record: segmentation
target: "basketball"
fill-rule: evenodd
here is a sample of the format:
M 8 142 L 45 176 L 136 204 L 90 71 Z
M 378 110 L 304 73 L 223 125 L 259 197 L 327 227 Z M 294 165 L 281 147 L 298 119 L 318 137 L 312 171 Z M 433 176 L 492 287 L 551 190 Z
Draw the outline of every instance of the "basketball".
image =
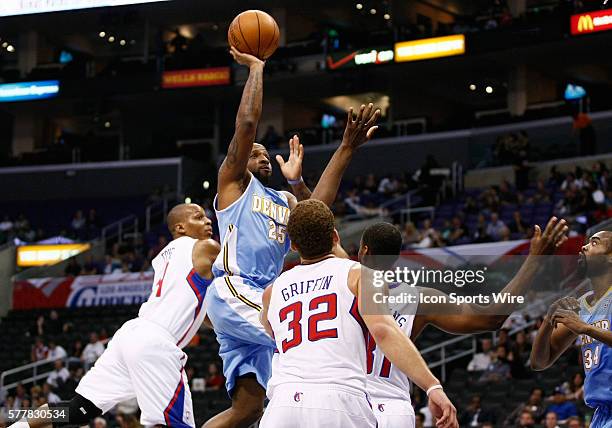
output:
M 229 44 L 241 52 L 253 55 L 262 60 L 266 60 L 274 53 L 278 46 L 280 37 L 280 30 L 275 20 L 268 13 L 258 10 L 248 10 L 237 15 L 231 23 L 228 30 L 228 38 Z

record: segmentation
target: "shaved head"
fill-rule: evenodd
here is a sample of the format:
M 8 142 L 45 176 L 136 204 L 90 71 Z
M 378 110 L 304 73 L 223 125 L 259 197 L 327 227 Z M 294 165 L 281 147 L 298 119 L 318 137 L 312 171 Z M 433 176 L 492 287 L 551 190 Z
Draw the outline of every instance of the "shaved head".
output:
M 174 239 L 184 236 L 189 236 L 195 239 L 209 239 L 212 234 L 211 221 L 206 216 L 203 208 L 196 204 L 187 204 L 183 203 L 175 206 L 171 209 L 167 216 L 167 222 L 168 228 Z

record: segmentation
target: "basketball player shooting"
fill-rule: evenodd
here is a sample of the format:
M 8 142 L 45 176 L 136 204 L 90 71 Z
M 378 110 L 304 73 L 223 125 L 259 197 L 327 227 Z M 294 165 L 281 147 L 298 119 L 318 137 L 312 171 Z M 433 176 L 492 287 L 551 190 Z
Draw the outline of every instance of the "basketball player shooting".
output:
M 188 357 L 182 350 L 190 341 L 200 327 L 205 316 L 203 308 L 203 298 L 212 279 L 212 265 L 220 249 L 219 244 L 211 239 L 212 233 L 211 221 L 206 217 L 203 208 L 194 204 L 182 204 L 172 208 L 167 217 L 167 223 L 173 239 L 153 260 L 154 280 L 151 294 L 146 302 L 141 306 L 138 317 L 127 322 L 116 332 L 105 351 L 78 384 L 75 395 L 70 401 L 50 404 L 49 408 L 67 408 L 68 422 L 60 423 L 40 419 L 22 420 L 12 425 L 11 428 L 36 428 L 71 425 L 86 425 L 100 415 L 107 412 L 121 402 L 136 398 L 141 412 L 140 423 L 144 426 L 158 425 L 185 428 L 195 427 L 190 390 L 184 368 Z
M 470 334 L 499 329 L 507 318 L 511 311 L 513 305 L 506 304 L 483 306 L 474 304 L 439 303 L 423 305 L 401 305 L 391 308 L 396 322 L 405 335 L 415 340 L 427 325 L 431 325 L 443 331 L 454 334 Z M 368 389 L 379 428 L 409 428 L 415 426 L 415 414 L 411 403 L 409 379 L 389 361 L 384 352 L 378 352 L 376 339 L 371 337 L 368 343 Z M 537 224 L 530 245 L 529 255 L 515 276 L 502 291 L 515 295 L 522 295 L 532 283 L 541 262 L 540 256 L 551 254 L 567 240 L 566 233 L 568 229 L 564 220 L 559 221 L 554 216 L 549 221 L 543 233 Z M 362 235 L 359 252 L 359 260 L 363 265 L 376 270 L 391 270 L 400 254 L 402 244 L 402 237 L 398 228 L 391 224 L 383 222 L 369 226 Z M 431 288 L 418 287 L 410 290 L 428 296 L 440 296 L 444 293 Z M 391 284 L 389 293 L 407 290 L 407 286 L 403 287 L 399 284 Z
M 214 202 L 223 248 L 213 267 L 215 279 L 206 296 L 205 304 L 219 343 L 227 390 L 232 399 L 232 407 L 206 422 L 204 428 L 231 427 L 248 427 L 262 416 L 266 385 L 271 374 L 271 362 L 275 344 L 265 331 L 259 319 L 263 290 L 276 279 L 282 269 L 284 258 L 290 247 L 286 229 L 290 211 L 299 201 L 313 197 L 330 206 L 335 199 L 342 176 L 356 149 L 370 139 L 377 128 L 375 124 L 381 112 L 372 105 L 362 105 L 356 118 L 350 109 L 343 139 L 320 178 L 312 194 L 301 178 L 303 150 L 296 135 L 290 142 L 290 155 L 287 161 L 277 156 L 281 171 L 291 186 L 293 193 L 277 191 L 267 186 L 272 173 L 270 157 L 265 147 L 254 142 L 262 108 L 264 62 L 254 56 L 240 52 L 232 47 L 230 53 L 238 63 L 249 67 L 249 76 L 246 82 L 236 119 L 236 128 L 225 159 L 218 172 L 218 192 Z
M 372 312 L 364 310 L 362 294 L 368 285 L 362 283 L 362 275 L 367 275 L 359 263 L 336 257 L 333 250 L 339 241 L 331 210 L 319 201 L 311 200 L 298 203 L 289 220 L 288 231 L 294 249 L 299 252 L 301 264 L 284 273 L 264 292 L 262 321 L 275 341 L 279 352 L 268 388 L 269 404 L 260 425 L 262 428 L 373 427 L 377 424 L 366 395 L 366 379 L 368 330 L 393 364 L 427 393 L 432 412 L 438 419 L 437 428 L 457 427 L 456 410 L 408 337 L 403 333 L 390 315 L 380 315 L 385 308 Z
M 612 361 L 612 333 L 611 329 L 612 315 L 612 231 L 602 231 L 593 235 L 582 248 L 579 255 L 579 266 L 582 272 L 590 281 L 592 289 L 578 299 L 566 297 L 554 303 L 549 309 L 534 341 L 530 358 L 532 369 L 543 370 L 553 365 L 562 354 L 580 338 L 582 359 L 585 371 L 584 392 L 585 403 L 595 410 L 590 427 L 595 428 L 608 428 L 612 427 Z

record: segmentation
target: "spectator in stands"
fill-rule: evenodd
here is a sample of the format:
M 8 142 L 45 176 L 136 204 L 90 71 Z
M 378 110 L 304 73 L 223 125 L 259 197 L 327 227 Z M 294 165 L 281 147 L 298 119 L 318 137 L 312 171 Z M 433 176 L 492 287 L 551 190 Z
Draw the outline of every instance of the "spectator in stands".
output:
M 448 245 L 455 245 L 463 238 L 467 235 L 467 230 L 459 216 L 452 217 L 451 223 L 450 232 L 447 240 L 446 241 Z
M 21 410 L 28 410 L 32 408 L 32 403 L 30 398 L 28 397 L 27 397 L 23 399 L 21 403 Z
M 421 240 L 414 246 L 417 248 L 430 248 L 436 246 L 440 246 L 440 239 L 439 234 L 432 226 L 432 221 L 428 218 L 423 221 L 422 228 L 420 234 Z
M 47 358 L 51 360 L 56 360 L 63 359 L 67 356 L 67 352 L 66 351 L 61 345 L 57 345 L 52 339 L 50 342 L 49 340 L 49 347 L 48 354 Z
M 473 395 L 470 402 L 467 406 L 465 410 L 458 419 L 461 426 L 478 427 L 482 422 L 486 421 L 490 421 L 494 420 L 493 415 L 489 412 L 481 407 L 481 395 Z
M 71 257 L 68 262 L 67 266 L 65 267 L 64 272 L 66 276 L 76 277 L 80 274 L 82 269 L 76 258 L 77 257 Z
M 566 422 L 567 428 L 584 428 L 584 424 L 581 418 L 574 416 L 575 417 L 570 417 Z
M 531 428 L 535 426 L 535 422 L 534 417 L 530 411 L 524 410 L 523 412 L 522 410 L 517 426 L 520 428 Z
M 572 189 L 576 190 L 581 188 L 581 182 L 577 182 L 574 173 L 570 172 L 568 172 L 565 179 L 561 184 L 560 189 L 564 191 L 568 189 Z
M 487 234 L 487 225 L 485 216 L 481 212 L 478 216 L 476 225 L 471 235 L 472 241 L 474 243 L 481 243 L 488 242 L 491 240 Z
M 500 185 L 499 192 L 499 197 L 501 205 L 516 204 L 518 201 L 516 192 L 512 190 L 510 185 L 507 180 L 503 180 Z
M 503 328 L 499 330 L 497 340 L 497 346 L 502 346 L 507 350 L 509 350 L 511 346 L 509 338 L 509 331 L 507 328 Z
M 42 394 L 48 404 L 53 404 L 57 403 L 61 401 L 61 398 L 57 395 L 51 390 L 51 385 L 48 383 L 44 383 L 42 389 Z
M 45 319 L 43 315 L 39 315 L 36 320 L 29 332 L 31 336 L 38 336 L 40 337 L 44 336 L 45 332 L 44 323 L 45 325 Z
M 74 233 L 78 236 L 81 230 L 85 227 L 86 223 L 86 219 L 84 218 L 82 210 L 77 210 L 75 213 L 71 222 L 71 228 Z
M 544 412 L 543 402 L 544 392 L 542 388 L 536 387 L 531 390 L 529 398 L 526 402 L 520 404 L 509 414 L 504 423 L 505 426 L 521 425 L 519 420 L 523 412 L 527 411 L 536 420 L 540 420 Z
M 206 378 L 206 388 L 212 390 L 218 390 L 224 385 L 225 381 L 224 377 L 219 371 L 219 369 L 216 363 L 210 363 L 208 369 L 208 374 Z
M 544 421 L 544 427 L 547 428 L 559 428 L 557 415 L 555 412 L 549 411 L 548 413 L 547 411 Z
M 546 411 L 547 415 L 550 412 L 554 412 L 560 423 L 564 423 L 568 418 L 574 416 L 578 416 L 578 410 L 576 406 L 573 402 L 567 400 L 562 388 L 560 387 L 556 387 L 552 398 L 553 404 L 549 405 Z
M 403 242 L 405 246 L 409 247 L 416 243 L 420 241 L 420 236 L 413 222 L 407 222 L 404 227 L 402 232 L 402 236 Z
M 111 255 L 107 254 L 106 256 L 105 254 L 105 260 L 103 265 L 102 268 L 101 274 L 105 274 L 120 273 L 122 268 L 122 265 L 120 261 L 116 259 L 114 259 Z
M 20 382 L 16 387 L 16 391 L 15 392 L 13 408 L 15 409 L 19 409 L 23 408 L 23 402 L 29 398 L 26 393 L 26 389 L 24 387 Z
M 466 197 L 463 209 L 464 212 L 469 215 L 472 214 L 478 214 L 480 211 L 478 205 L 476 201 L 473 197 L 469 196 L 467 197 Z
M 102 417 L 96 417 L 93 422 L 94 428 L 106 428 L 107 426 L 107 421 Z
M 528 373 L 526 367 L 527 361 L 528 361 L 531 348 L 527 342 L 525 331 L 519 331 L 516 336 L 515 340 L 510 349 L 510 353 L 508 355 L 508 359 L 510 363 L 512 379 L 523 379 L 527 377 Z
M 74 364 L 76 363 L 80 365 L 82 361 L 83 345 L 81 341 L 82 340 L 76 340 L 73 344 L 70 355 L 68 359 L 68 364 Z
M 574 133 L 578 134 L 579 142 L 579 152 L 580 156 L 589 156 L 595 154 L 596 148 L 596 133 L 591 120 L 587 113 L 579 112 L 577 108 L 572 108 L 573 128 Z
M 31 358 L 31 362 L 35 362 L 47 359 L 48 353 L 48 347 L 44 345 L 41 337 L 37 337 L 33 346 L 32 345 Z
M 484 191 L 479 197 L 482 208 L 482 214 L 489 214 L 493 212 L 498 212 L 500 203 L 499 197 L 496 189 L 492 186 Z
M 82 353 L 81 359 L 87 368 L 91 367 L 100 356 L 101 356 L 105 349 L 104 345 L 99 341 L 98 334 L 94 332 L 90 332 L 90 341 L 85 347 Z
M 47 378 L 46 382 L 54 388 L 59 388 L 60 384 L 66 382 L 70 376 L 69 372 L 64 365 L 63 360 L 56 360 L 54 363 L 54 369 Z
M 52 335 L 56 335 L 60 334 L 69 330 L 70 324 L 68 323 L 63 323 L 59 316 L 58 312 L 52 309 L 49 315 L 49 320 L 44 322 L 46 326 L 45 328 L 47 333 Z
M 513 219 L 508 225 L 510 233 L 519 235 L 523 238 L 527 236 L 530 230 L 530 226 L 522 220 L 521 212 L 517 210 L 513 214 Z
M 580 372 L 576 372 L 569 381 L 564 382 L 560 387 L 565 395 L 567 400 L 572 401 L 577 401 L 583 399 L 584 375 Z
M 479 379 L 479 383 L 497 383 L 502 382 L 511 378 L 511 374 L 510 367 L 507 360 L 507 352 L 506 347 L 502 345 L 498 345 L 491 363 L 483 373 Z
M 95 275 L 99 274 L 99 270 L 97 262 L 96 264 L 95 262 L 92 254 L 86 254 L 84 258 L 84 261 L 81 273 L 81 275 Z
M 476 371 L 483 371 L 487 369 L 491 363 L 491 353 L 492 344 L 491 339 L 487 338 L 483 338 L 481 341 L 481 352 L 475 354 L 472 358 L 467 367 L 467 370 L 471 372 Z
M 499 218 L 498 214 L 495 212 L 491 213 L 490 221 L 487 226 L 486 233 L 492 240 L 497 241 L 501 240 L 502 235 L 503 231 L 506 226 Z
M 6 414 L 7 415 L 8 414 L 8 410 L 14 410 L 16 409 L 15 404 L 15 397 L 11 395 L 6 397 L 6 399 L 2 408 L 2 413 Z

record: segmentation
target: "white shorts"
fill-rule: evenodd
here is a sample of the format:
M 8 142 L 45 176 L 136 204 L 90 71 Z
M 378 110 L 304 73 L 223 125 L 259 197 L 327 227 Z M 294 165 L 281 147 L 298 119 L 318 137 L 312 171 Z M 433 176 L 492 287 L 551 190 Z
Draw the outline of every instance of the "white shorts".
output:
M 366 395 L 331 385 L 319 385 L 290 383 L 276 386 L 271 400 L 266 409 L 259 428 L 359 428 L 376 427 L 376 422 Z
M 415 413 L 411 403 L 405 400 L 397 399 L 377 399 L 371 396 L 373 411 L 378 424 L 378 428 L 415 428 Z
M 138 318 L 126 322 L 115 334 L 104 353 L 96 362 L 94 366 L 82 379 L 75 391 L 90 401 L 105 413 L 121 402 L 136 398 L 141 411 L 141 425 L 165 425 L 174 427 L 191 428 L 195 426 L 191 396 L 184 368 L 187 358 L 184 352 L 176 346 L 174 337 L 164 329 L 153 322 Z

